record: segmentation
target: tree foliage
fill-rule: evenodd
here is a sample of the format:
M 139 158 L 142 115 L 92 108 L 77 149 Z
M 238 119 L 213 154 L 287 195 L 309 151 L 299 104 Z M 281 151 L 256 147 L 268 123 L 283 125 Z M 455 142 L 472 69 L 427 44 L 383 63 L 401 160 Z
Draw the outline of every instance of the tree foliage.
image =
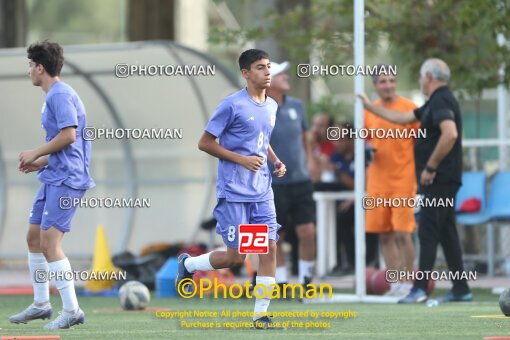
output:
M 387 33 L 392 53 L 399 62 L 408 65 L 414 75 L 418 74 L 420 66 L 424 59 L 431 57 L 441 58 L 449 64 L 452 73 L 454 86 L 459 89 L 463 89 L 472 95 L 479 96 L 483 89 L 493 88 L 499 83 L 498 72 L 499 66 L 509 60 L 510 55 L 508 46 L 498 46 L 497 39 L 498 32 L 508 37 L 510 21 L 509 1 L 482 0 L 472 1 L 444 0 L 418 0 L 396 1 L 381 0 L 368 2 L 367 9 L 371 14 L 371 20 L 382 30 Z M 506 69 L 505 84 L 509 84 L 510 76 L 509 71 L 510 63 L 506 63 Z
M 299 3 L 283 13 L 277 9 L 271 9 L 263 13 L 265 22 L 270 24 L 261 27 L 258 22 L 254 27 L 241 27 L 241 29 L 235 30 L 224 28 L 212 27 L 209 38 L 212 43 L 221 44 L 237 44 L 255 40 L 274 38 L 295 63 L 307 62 L 313 54 L 320 62 L 329 63 L 341 63 L 352 59 L 353 47 L 353 0 L 310 0 L 308 8 Z M 378 41 L 378 33 L 367 36 L 367 46 L 376 46 Z
M 411 76 L 416 80 L 420 66 L 426 58 L 437 57 L 445 60 L 451 68 L 454 86 L 458 89 L 463 89 L 472 95 L 479 96 L 483 89 L 493 88 L 499 83 L 498 68 L 510 58 L 508 46 L 500 47 L 497 42 L 497 34 L 501 33 L 509 38 L 510 12 L 510 0 L 405 0 L 366 0 L 365 38 L 366 54 L 372 55 L 380 43 L 386 39 L 390 44 L 390 51 L 396 63 L 411 70 Z M 325 63 L 345 63 L 352 60 L 353 48 L 353 0 L 310 0 L 310 7 L 299 5 L 283 13 L 277 9 L 269 10 L 265 15 L 269 26 L 243 27 L 238 30 L 219 28 L 213 28 L 210 35 L 210 41 L 218 44 L 234 44 L 273 37 L 296 63 L 309 60 L 310 56 L 317 57 L 317 61 Z M 510 80 L 510 63 L 507 63 L 504 83 L 508 85 Z

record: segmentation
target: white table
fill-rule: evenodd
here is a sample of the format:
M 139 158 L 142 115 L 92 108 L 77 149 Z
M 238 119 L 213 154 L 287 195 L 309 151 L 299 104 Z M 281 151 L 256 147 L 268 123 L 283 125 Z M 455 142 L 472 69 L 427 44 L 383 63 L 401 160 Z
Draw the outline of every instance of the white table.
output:
M 336 266 L 337 262 L 336 225 L 336 209 L 335 205 L 337 200 L 343 200 L 354 199 L 355 195 L 354 191 L 343 191 L 341 192 L 314 192 L 313 197 L 317 204 L 316 207 L 317 230 L 316 235 L 316 251 L 317 255 L 316 266 L 316 275 L 321 278 L 323 277 Z

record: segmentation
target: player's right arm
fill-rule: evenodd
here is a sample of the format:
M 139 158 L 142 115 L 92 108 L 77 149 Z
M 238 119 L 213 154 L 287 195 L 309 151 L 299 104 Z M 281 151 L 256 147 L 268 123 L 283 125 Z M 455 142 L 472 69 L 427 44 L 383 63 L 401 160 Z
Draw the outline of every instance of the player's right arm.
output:
M 24 173 L 28 173 L 40 170 L 48 164 L 48 154 L 44 156 L 40 157 L 30 165 L 23 165 L 22 167 L 21 162 L 18 167 L 19 171 L 23 172 Z
M 46 104 L 51 108 L 59 130 L 58 134 L 48 142 L 34 150 L 29 150 L 21 152 L 19 156 L 19 167 L 20 171 L 27 172 L 38 170 L 37 167 L 41 168 L 47 165 L 48 161 L 47 155 L 59 152 L 76 141 L 76 132 L 78 125 L 78 115 L 72 95 L 65 93 L 57 93 L 48 98 Z
M 384 107 L 378 105 L 374 105 L 368 98 L 365 94 L 356 94 L 362 101 L 365 108 L 369 111 L 382 118 L 397 124 L 405 125 L 413 122 L 418 121 L 413 111 L 407 112 L 401 112 L 384 108 Z
M 249 170 L 255 172 L 259 170 L 264 163 L 264 158 L 257 156 L 246 156 L 238 154 L 225 148 L 216 142 L 216 136 L 206 131 L 205 131 L 199 141 L 198 146 L 199 149 L 217 158 L 233 162 L 239 164 Z
M 198 144 L 199 149 L 217 158 L 239 164 L 249 170 L 255 172 L 259 170 L 264 163 L 264 158 L 257 156 L 245 156 L 229 150 L 216 142 L 216 139 L 221 137 L 225 131 L 229 129 L 236 117 L 234 105 L 231 101 L 226 99 L 221 102 L 210 119 Z
M 40 158 L 47 155 L 60 151 L 71 144 L 76 140 L 76 126 L 68 126 L 61 129 L 59 133 L 50 141 L 44 144 L 38 148 L 34 150 L 29 150 L 21 152 L 19 156 L 19 169 L 30 165 Z

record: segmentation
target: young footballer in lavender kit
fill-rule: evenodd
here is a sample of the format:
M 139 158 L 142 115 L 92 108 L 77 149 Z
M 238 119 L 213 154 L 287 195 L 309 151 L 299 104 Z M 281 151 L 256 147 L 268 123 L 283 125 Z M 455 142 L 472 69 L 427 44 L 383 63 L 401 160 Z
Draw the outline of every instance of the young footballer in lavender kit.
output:
M 265 288 L 265 292 L 270 292 L 275 283 L 277 230 L 281 227 L 277 223 L 271 183 L 271 174 L 268 167 L 267 160 L 275 165 L 275 173 L 279 178 L 287 172 L 285 166 L 274 153 L 269 142 L 276 118 L 277 104 L 274 100 L 266 95 L 266 89 L 270 86 L 271 78 L 269 55 L 265 52 L 253 48 L 242 53 L 238 61 L 243 76 L 247 82 L 247 87 L 224 99 L 217 108 L 207 125 L 198 145 L 199 149 L 219 159 L 217 182 L 217 204 L 214 210 L 214 215 L 218 222 L 216 230 L 223 238 L 228 251 L 215 251 L 196 257 L 184 253 L 179 256 L 179 269 L 176 281 L 176 287 L 182 279 L 191 278 L 196 270 L 207 271 L 230 267 L 243 263 L 246 255 L 238 253 L 238 224 L 267 224 L 269 228 L 269 254 L 259 254 L 259 268 L 256 280 L 257 288 Z M 255 328 L 271 328 L 271 320 L 265 315 L 270 303 L 269 293 L 264 298 L 256 298 L 253 318 Z M 259 296 L 265 295 L 261 291 Z
M 92 188 L 95 184 L 89 175 L 90 143 L 82 138 L 82 131 L 86 124 L 86 115 L 84 106 L 76 92 L 68 85 L 60 80 L 59 75 L 64 61 L 62 48 L 56 43 L 46 41 L 30 45 L 28 49 L 29 69 L 28 73 L 34 85 L 41 87 L 47 95 L 42 110 L 41 122 L 46 134 L 46 143 L 36 149 L 21 152 L 19 156 L 19 170 L 25 173 L 38 171 L 38 178 L 42 184 L 37 194 L 30 214 L 27 241 L 29 250 L 28 257 L 29 268 L 34 290 L 34 303 L 23 311 L 9 318 L 11 323 L 24 323 L 37 319 L 49 319 L 52 314 L 52 307 L 49 300 L 49 272 L 55 273 L 56 285 L 62 300 L 63 310 L 55 320 L 45 325 L 45 329 L 64 329 L 84 322 L 85 316 L 78 304 L 73 281 L 65 272 L 71 272 L 71 266 L 62 249 L 61 244 L 64 233 L 70 231 L 72 219 L 76 210 L 73 206 L 61 206 L 61 198 L 73 200 L 82 198 L 86 190 Z

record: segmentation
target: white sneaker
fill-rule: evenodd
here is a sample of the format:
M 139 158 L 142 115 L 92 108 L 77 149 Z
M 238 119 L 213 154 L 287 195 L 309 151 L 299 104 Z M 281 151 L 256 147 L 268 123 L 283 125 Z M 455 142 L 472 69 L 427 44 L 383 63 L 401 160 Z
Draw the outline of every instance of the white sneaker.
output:
M 408 283 L 403 283 L 397 282 L 399 283 L 392 283 L 391 286 L 390 290 L 385 294 L 385 296 L 398 297 L 403 297 L 407 296 L 410 292 L 412 288 L 412 284 Z
M 403 297 L 407 296 L 411 292 L 413 285 L 414 284 L 410 283 L 406 282 L 407 283 L 402 283 L 399 290 L 399 296 Z
M 79 308 L 74 312 L 70 312 L 63 310 L 59 312 L 59 316 L 54 320 L 44 326 L 44 329 L 48 330 L 65 329 L 69 328 L 74 325 L 79 324 L 83 324 L 85 320 L 85 315 L 83 311 Z
M 39 319 L 47 319 L 51 318 L 52 313 L 52 309 L 51 305 L 48 300 L 46 303 L 39 304 L 33 303 L 23 311 L 17 314 L 10 317 L 9 320 L 12 323 L 17 323 L 15 324 L 24 323 L 26 324 L 29 321 Z
M 392 283 L 390 286 L 390 290 L 389 290 L 383 295 L 386 296 L 401 296 L 397 294 L 400 289 L 400 283 Z

